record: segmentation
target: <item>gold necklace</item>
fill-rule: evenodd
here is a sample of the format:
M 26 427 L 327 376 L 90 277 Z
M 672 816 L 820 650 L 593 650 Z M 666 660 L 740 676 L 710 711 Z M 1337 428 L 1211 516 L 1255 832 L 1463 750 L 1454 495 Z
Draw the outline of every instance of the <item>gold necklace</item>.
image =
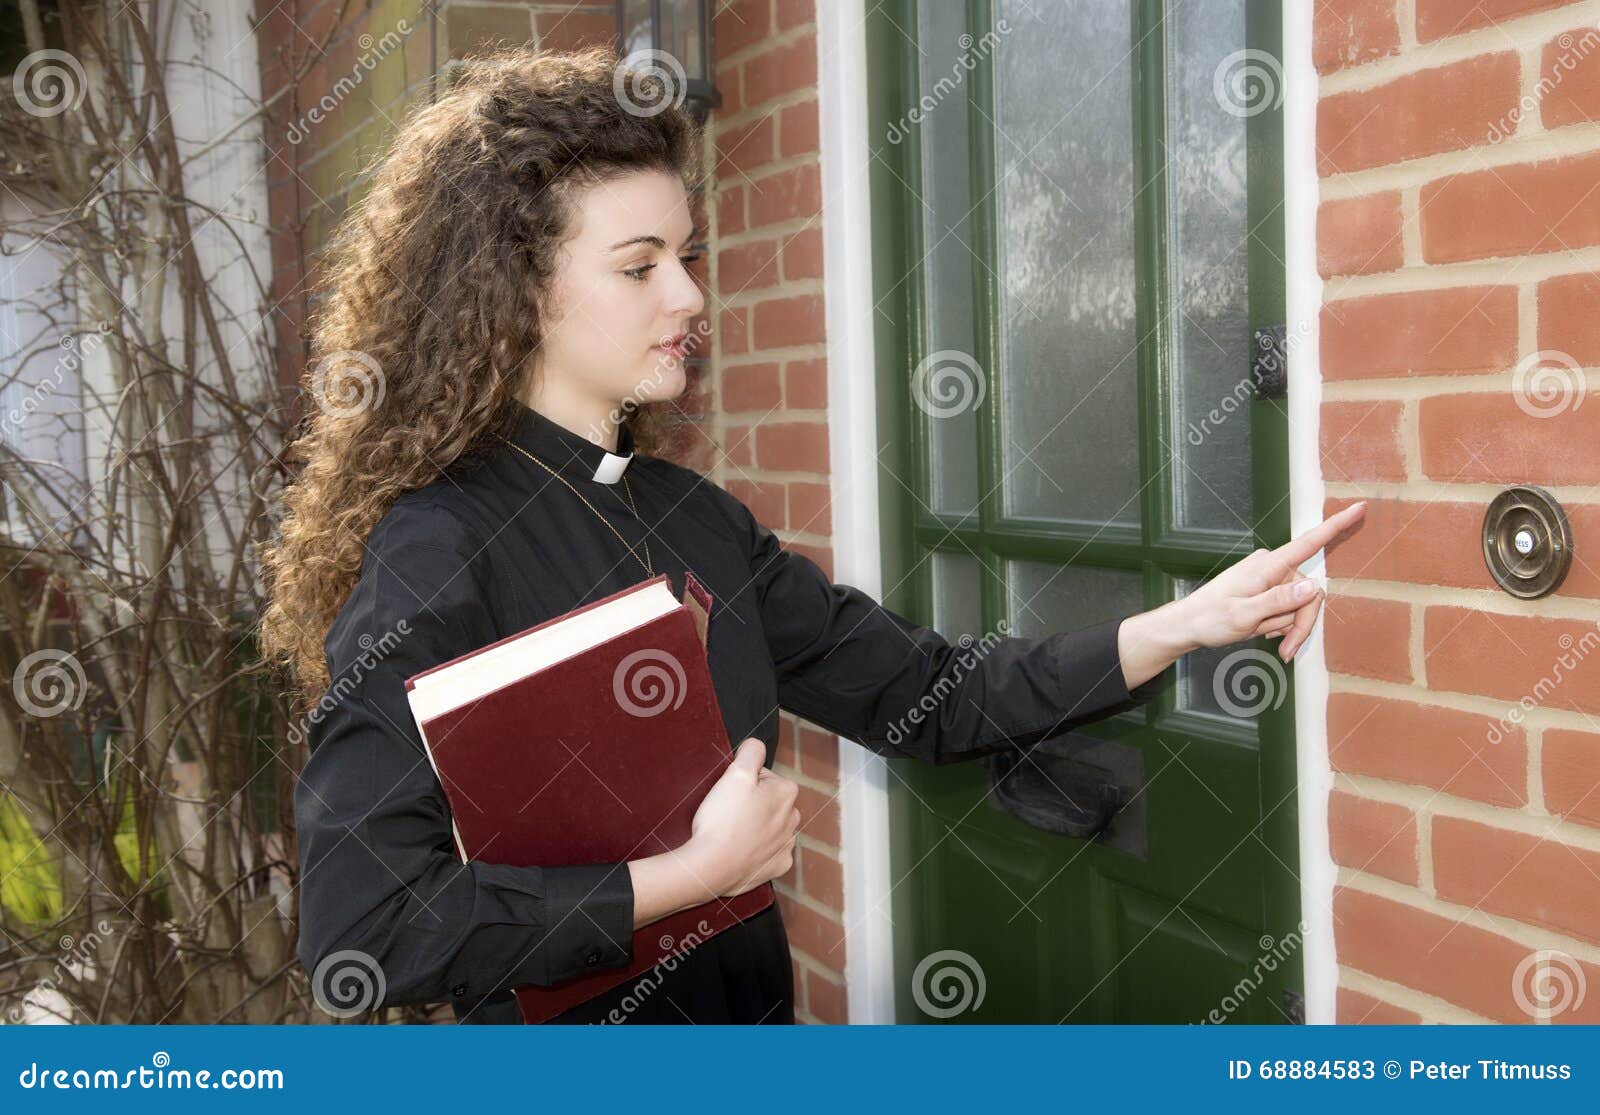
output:
M 640 559 L 638 553 L 615 526 L 580 492 L 563 476 L 556 470 L 518 444 L 506 438 L 502 438 L 506 443 L 522 453 L 568 487 L 620 540 L 632 556 L 643 565 L 649 575 L 655 576 L 647 538 L 642 538 L 646 557 Z M 631 509 L 636 520 L 640 521 L 635 503 L 625 475 L 621 481 Z

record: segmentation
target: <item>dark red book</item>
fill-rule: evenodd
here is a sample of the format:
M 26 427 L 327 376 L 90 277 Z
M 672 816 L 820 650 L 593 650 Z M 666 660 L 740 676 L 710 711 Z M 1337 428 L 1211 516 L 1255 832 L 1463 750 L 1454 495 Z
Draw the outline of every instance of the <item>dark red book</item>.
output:
M 732 760 L 732 750 L 712 685 L 705 649 L 711 605 L 709 593 L 688 573 L 682 602 L 674 596 L 666 573 L 407 678 L 407 695 L 429 758 L 444 788 L 461 861 L 533 866 L 622 862 L 659 853 L 686 843 L 700 802 Z M 587 974 L 549 988 L 533 986 L 514 989 L 525 1022 L 541 1022 L 649 971 L 773 903 L 770 882 L 730 899 L 715 899 L 635 929 L 630 966 Z

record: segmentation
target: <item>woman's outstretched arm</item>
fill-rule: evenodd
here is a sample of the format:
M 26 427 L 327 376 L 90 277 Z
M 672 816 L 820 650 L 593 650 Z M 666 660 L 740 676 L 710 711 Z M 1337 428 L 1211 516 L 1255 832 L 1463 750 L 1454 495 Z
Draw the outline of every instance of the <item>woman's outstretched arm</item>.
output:
M 736 498 L 713 485 L 719 503 L 750 554 L 751 581 L 778 677 L 780 706 L 882 754 L 901 754 L 937 764 L 970 760 L 1039 741 L 1147 702 L 1165 688 L 1176 660 L 1199 646 L 1219 646 L 1256 635 L 1285 634 L 1285 655 L 1292 655 L 1315 622 L 1320 595 L 1294 596 L 1295 582 L 1311 583 L 1293 568 L 1362 516 L 1358 506 L 1341 513 L 1275 551 L 1259 550 L 1185 597 L 1153 609 L 1033 639 L 993 632 L 954 643 L 894 612 L 852 586 L 833 583 L 812 560 L 782 545 Z

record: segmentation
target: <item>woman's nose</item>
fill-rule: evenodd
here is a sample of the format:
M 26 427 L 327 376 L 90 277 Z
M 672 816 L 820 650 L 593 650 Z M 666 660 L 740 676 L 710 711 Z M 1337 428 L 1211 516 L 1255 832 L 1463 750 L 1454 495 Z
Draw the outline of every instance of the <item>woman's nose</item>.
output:
M 704 309 L 705 299 L 700 284 L 687 264 L 680 264 L 677 276 L 678 281 L 674 284 L 670 307 L 674 314 L 692 317 L 697 315 Z

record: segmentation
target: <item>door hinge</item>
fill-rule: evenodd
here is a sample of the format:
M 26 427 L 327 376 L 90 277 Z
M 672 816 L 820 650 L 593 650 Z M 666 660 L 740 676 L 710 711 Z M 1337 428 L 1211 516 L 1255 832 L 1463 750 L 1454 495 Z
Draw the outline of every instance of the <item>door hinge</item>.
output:
M 1257 328 L 1253 332 L 1253 341 L 1250 373 L 1257 399 L 1285 399 L 1287 391 L 1286 325 L 1280 324 Z

